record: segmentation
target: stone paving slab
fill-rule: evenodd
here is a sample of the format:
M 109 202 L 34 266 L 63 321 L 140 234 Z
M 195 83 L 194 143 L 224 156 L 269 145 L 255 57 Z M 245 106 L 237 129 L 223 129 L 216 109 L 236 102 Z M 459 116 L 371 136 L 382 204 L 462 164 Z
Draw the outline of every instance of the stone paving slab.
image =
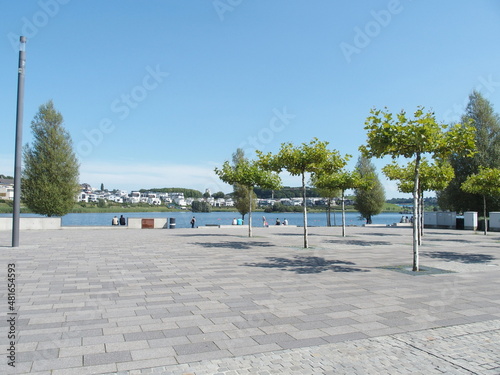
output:
M 84 230 L 22 231 L 20 248 L 10 248 L 10 233 L 0 232 L 1 274 L 5 281 L 9 262 L 16 264 L 16 369 L 9 368 L 6 355 L 0 356 L 0 372 L 21 374 L 188 373 L 205 374 L 286 373 L 413 373 L 416 369 L 425 373 L 499 373 L 500 269 L 500 234 L 482 235 L 464 231 L 427 230 L 420 252 L 422 265 L 454 272 L 425 275 L 417 277 L 382 268 L 411 263 L 411 228 L 347 228 L 347 237 L 341 237 L 341 228 L 310 228 L 310 249 L 301 249 L 303 228 L 289 227 L 255 228 L 254 238 L 247 238 L 245 228 L 178 229 L 172 230 Z M 7 353 L 9 324 L 5 318 L 0 321 L 0 352 Z M 7 286 L 0 289 L 0 312 L 7 317 Z
M 130 374 L 140 375 L 147 374 L 194 374 L 199 375 L 228 374 L 390 374 L 500 374 L 500 319 L 484 323 L 475 323 L 388 336 L 316 346 L 303 347 L 298 349 L 277 351 L 252 355 L 186 364 L 166 366 L 150 369 L 131 371 Z M 126 374 L 115 371 L 115 375 Z

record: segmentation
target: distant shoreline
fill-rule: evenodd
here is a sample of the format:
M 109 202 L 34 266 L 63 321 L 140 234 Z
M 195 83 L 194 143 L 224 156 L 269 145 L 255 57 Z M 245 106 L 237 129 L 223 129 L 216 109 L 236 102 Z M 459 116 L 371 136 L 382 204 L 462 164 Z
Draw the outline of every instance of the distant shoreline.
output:
M 122 213 L 143 212 L 182 212 L 199 213 L 197 212 L 193 212 L 188 209 L 175 209 L 164 207 L 121 207 L 114 206 L 110 207 L 96 207 L 78 208 L 68 212 L 72 214 L 87 213 L 114 213 L 118 214 Z M 259 208 L 252 212 L 256 212 L 270 214 L 302 213 L 302 211 L 279 211 L 267 212 L 263 209 Z M 216 208 L 209 211 L 214 213 L 221 212 L 232 212 L 239 214 L 236 209 L 226 209 Z M 326 213 L 326 209 L 308 208 L 307 212 L 316 213 Z M 12 214 L 12 209 L 8 210 L 9 209 L 0 208 L 0 214 Z M 33 212 L 25 208 L 21 208 L 21 213 L 26 214 L 33 214 Z M 341 208 L 336 208 L 331 211 L 332 213 L 341 213 Z M 384 210 L 380 213 L 394 213 L 397 211 L 388 210 Z M 356 209 L 346 209 L 345 212 L 358 212 Z

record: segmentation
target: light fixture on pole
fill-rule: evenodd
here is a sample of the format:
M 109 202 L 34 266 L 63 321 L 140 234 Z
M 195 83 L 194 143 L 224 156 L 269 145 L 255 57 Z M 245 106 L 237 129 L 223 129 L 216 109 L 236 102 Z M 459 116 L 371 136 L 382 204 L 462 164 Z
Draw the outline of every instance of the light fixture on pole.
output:
M 21 35 L 20 40 L 19 56 L 18 75 L 17 105 L 16 124 L 15 162 L 14 167 L 14 197 L 13 212 L 12 235 L 12 247 L 19 247 L 20 209 L 21 181 L 22 149 L 22 132 L 23 118 L 24 96 L 24 87 L 25 65 L 26 61 L 25 50 L 27 38 Z

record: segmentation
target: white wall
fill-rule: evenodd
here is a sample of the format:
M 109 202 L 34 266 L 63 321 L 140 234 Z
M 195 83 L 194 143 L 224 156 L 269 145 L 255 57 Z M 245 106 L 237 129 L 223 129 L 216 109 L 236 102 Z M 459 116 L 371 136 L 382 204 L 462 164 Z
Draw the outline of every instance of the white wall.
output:
M 61 217 L 54 218 L 36 217 L 31 218 L 27 217 L 21 217 L 20 220 L 20 230 L 34 230 L 57 229 L 61 229 Z M 0 230 L 12 230 L 12 223 L 13 219 L 11 217 L 7 218 L 0 218 Z
M 490 212 L 489 215 L 489 230 L 497 232 L 500 231 L 500 212 Z

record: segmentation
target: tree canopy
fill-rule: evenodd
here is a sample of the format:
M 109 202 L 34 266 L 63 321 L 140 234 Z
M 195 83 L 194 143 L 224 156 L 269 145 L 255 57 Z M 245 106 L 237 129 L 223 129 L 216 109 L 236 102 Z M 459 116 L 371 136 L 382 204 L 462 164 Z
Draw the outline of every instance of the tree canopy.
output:
M 79 164 L 73 150 L 70 136 L 63 126 L 63 116 L 54 107 L 53 102 L 50 101 L 40 107 L 31 124 L 31 128 L 33 135 L 33 142 L 31 147 L 28 143 L 24 149 L 24 166 L 21 185 L 22 197 L 26 206 L 36 213 L 49 216 L 62 216 L 69 212 L 73 207 L 80 188 L 79 181 Z
M 227 160 L 223 165 L 221 169 L 215 167 L 215 172 L 222 181 L 232 185 L 236 184 L 248 188 L 250 198 L 252 195 L 254 186 L 258 186 L 271 189 L 281 187 L 281 182 L 279 177 L 277 174 L 261 169 L 257 163 L 246 159 L 242 159 L 233 167 Z M 252 236 L 252 199 L 250 199 L 248 212 L 249 214 L 249 237 Z
M 379 157 L 390 156 L 394 158 L 403 157 L 411 159 L 415 164 L 413 175 L 414 224 L 413 229 L 413 271 L 419 271 L 418 244 L 419 203 L 420 166 L 422 157 L 426 155 L 433 159 L 443 159 L 454 153 L 469 156 L 473 155 L 475 151 L 475 146 L 473 129 L 467 123 L 448 126 L 438 123 L 433 112 L 425 112 L 424 107 L 418 107 L 410 118 L 404 110 L 394 115 L 386 109 L 382 110 L 372 109 L 371 114 L 364 124 L 367 131 L 367 144 L 359 148 L 365 157 Z
M 468 177 L 465 182 L 461 185 L 462 189 L 467 192 L 473 194 L 480 194 L 483 198 L 483 213 L 485 221 L 484 230 L 484 234 L 487 235 L 487 207 L 486 196 L 500 196 L 500 169 L 479 167 L 479 172 Z
M 250 210 L 254 211 L 256 207 L 255 199 L 257 198 L 255 192 L 255 185 L 252 190 L 245 186 L 238 183 L 233 183 L 233 192 L 234 206 L 242 216 L 243 220 L 245 216 Z M 238 148 L 232 156 L 233 168 L 235 168 L 239 163 L 248 161 L 244 154 L 244 149 Z
M 341 170 L 333 173 L 318 172 L 313 175 L 312 180 L 314 185 L 318 188 L 323 189 L 327 189 L 331 191 L 340 190 L 341 194 L 342 214 L 342 236 L 345 237 L 345 190 L 363 187 L 368 187 L 371 183 L 367 180 L 363 179 L 361 175 L 356 171 Z M 345 157 L 343 162 L 347 163 L 348 157 Z
M 277 154 L 269 153 L 265 154 L 260 151 L 256 150 L 259 160 L 259 165 L 265 169 L 279 173 L 284 170 L 288 171 L 293 176 L 301 176 L 302 184 L 304 239 L 304 248 L 308 247 L 307 225 L 306 184 L 306 173 L 314 173 L 320 171 L 329 172 L 333 173 L 344 167 L 345 163 L 340 157 L 339 151 L 327 149 L 328 142 L 319 141 L 317 138 L 313 138 L 309 143 L 303 143 L 298 146 L 289 143 L 283 143 Z
M 437 160 L 433 163 L 429 162 L 426 158 L 422 158 L 420 165 L 420 187 L 419 185 L 420 192 L 427 191 L 440 191 L 447 187 L 449 183 L 454 176 L 454 172 L 451 164 L 444 160 Z M 397 162 L 393 161 L 392 163 L 385 166 L 382 170 L 385 175 L 391 180 L 397 181 L 397 186 L 399 191 L 405 193 L 412 193 L 414 189 L 414 179 L 415 165 L 414 161 L 410 162 L 404 166 L 400 166 Z
M 371 180 L 372 184 L 368 187 L 359 187 L 355 189 L 355 200 L 354 207 L 366 221 L 370 225 L 372 221 L 372 216 L 379 214 L 383 209 L 385 201 L 385 191 L 376 173 L 375 167 L 368 157 L 359 156 L 356 168 L 356 170 L 363 179 Z
M 454 170 L 454 177 L 448 186 L 442 191 L 437 194 L 439 204 L 443 209 L 447 209 L 458 212 L 473 211 L 481 212 L 483 204 L 483 196 L 466 192 L 461 187 L 468 176 L 478 173 L 481 167 L 486 168 L 500 168 L 500 119 L 499 115 L 495 113 L 493 107 L 489 101 L 483 97 L 481 93 L 473 91 L 469 97 L 469 101 L 464 114 L 462 117 L 462 122 L 469 122 L 473 128 L 476 147 L 476 154 L 471 158 L 458 154 L 454 153 L 448 158 Z M 488 207 L 493 210 L 500 210 L 500 197 L 488 196 L 486 199 Z

